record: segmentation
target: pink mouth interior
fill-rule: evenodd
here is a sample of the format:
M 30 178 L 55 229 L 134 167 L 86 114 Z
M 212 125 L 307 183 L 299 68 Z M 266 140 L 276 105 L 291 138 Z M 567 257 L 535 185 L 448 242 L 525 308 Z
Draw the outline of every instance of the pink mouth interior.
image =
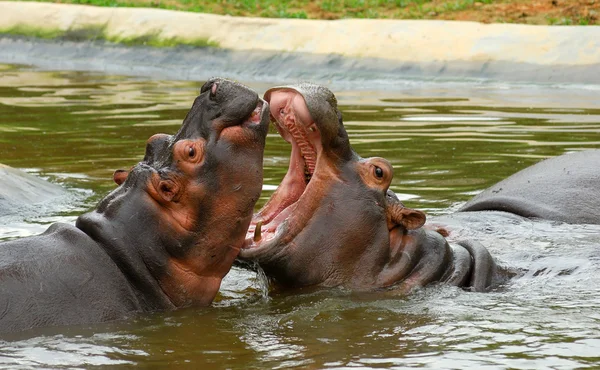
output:
M 315 172 L 321 139 L 319 130 L 312 118 L 301 94 L 293 90 L 274 90 L 270 97 L 270 109 L 271 117 L 278 131 L 283 138 L 292 145 L 288 171 L 278 188 L 263 208 L 255 214 L 246 236 L 245 248 L 256 248 L 276 237 L 278 228 L 292 215 L 297 206 L 300 199 L 305 192 Z M 260 225 L 260 237 L 256 232 L 257 225 Z
M 256 107 L 249 117 L 245 122 L 245 123 L 250 124 L 260 124 L 261 120 L 261 115 L 263 107 L 264 104 L 262 99 L 260 99 Z

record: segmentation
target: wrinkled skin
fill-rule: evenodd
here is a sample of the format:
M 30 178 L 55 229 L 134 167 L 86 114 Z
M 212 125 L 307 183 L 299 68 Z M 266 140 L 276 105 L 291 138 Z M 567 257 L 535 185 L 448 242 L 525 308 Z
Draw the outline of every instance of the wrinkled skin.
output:
M 383 158 L 361 158 L 351 149 L 335 96 L 327 88 L 307 83 L 270 89 L 264 96 L 270 103 L 271 115 L 281 136 L 292 145 L 289 169 L 281 184 L 268 202 L 253 218 L 245 245 L 240 254 L 241 261 L 256 262 L 280 288 L 311 286 L 333 287 L 339 286 L 359 291 L 387 289 L 402 293 L 435 282 L 443 282 L 480 291 L 487 289 L 492 282 L 496 270 L 494 262 L 486 249 L 476 242 L 464 242 L 450 246 L 438 232 L 422 228 L 426 218 L 422 212 L 406 208 L 388 188 L 393 176 L 392 165 Z
M 574 224 L 600 224 L 600 150 L 589 150 L 565 155 L 545 160 L 527 168 L 513 175 L 482 192 L 464 205 L 459 211 L 464 212 L 471 211 L 503 211 L 530 218 L 538 218 Z
M 148 141 L 144 159 L 129 171 L 116 171 L 114 180 L 121 185 L 100 201 L 96 209 L 79 217 L 75 226 L 54 223 L 43 235 L 0 243 L 0 332 L 10 332 L 36 327 L 99 322 L 123 318 L 136 311 L 168 310 L 191 305 L 205 306 L 211 303 L 242 245 L 252 216 L 252 210 L 262 188 L 262 164 L 264 145 L 269 123 L 268 104 L 246 87 L 226 80 L 212 79 L 205 84 L 178 132 L 173 136 L 162 134 L 151 137 Z

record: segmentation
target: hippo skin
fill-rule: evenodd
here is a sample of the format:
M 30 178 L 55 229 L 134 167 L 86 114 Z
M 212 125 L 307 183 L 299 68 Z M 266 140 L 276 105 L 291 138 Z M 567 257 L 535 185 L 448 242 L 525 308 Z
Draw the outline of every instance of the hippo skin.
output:
M 48 203 L 54 200 L 63 200 L 69 196 L 69 193 L 63 188 L 22 171 L 2 164 L 0 164 L 0 217 L 21 213 L 33 209 L 41 204 Z
M 155 135 L 148 140 L 144 159 L 129 171 L 115 173 L 115 181 L 122 184 L 100 201 L 95 210 L 80 216 L 74 225 L 58 223 L 51 226 L 41 235 L 0 243 L 0 332 L 15 332 L 37 327 L 103 322 L 127 317 L 134 313 L 161 310 L 170 310 L 185 306 L 204 306 L 211 303 L 219 288 L 222 279 L 229 270 L 243 243 L 252 215 L 253 207 L 261 192 L 263 151 L 269 123 L 269 107 L 256 93 L 244 86 L 224 79 L 213 79 L 205 83 L 178 132 L 174 136 L 163 134 Z
M 459 212 L 488 211 L 503 211 L 529 218 L 538 218 L 574 224 L 600 224 L 600 150 L 587 150 L 550 158 L 524 169 L 483 191 L 459 209 Z
M 451 245 L 438 232 L 422 227 L 427 219 L 423 212 L 406 208 L 389 189 L 393 176 L 393 167 L 383 158 L 361 158 L 352 150 L 334 94 L 325 87 L 308 83 L 295 85 L 272 88 L 265 93 L 265 100 L 270 102 L 271 116 L 280 135 L 292 145 L 289 168 L 279 187 L 261 210 L 254 215 L 245 243 L 238 257 L 241 264 L 258 264 L 278 289 L 298 288 L 307 286 L 348 288 L 354 291 L 384 290 L 402 294 L 431 283 L 440 282 L 478 291 L 488 290 L 496 280 L 497 270 L 494 260 L 482 245 L 473 241 L 460 241 Z

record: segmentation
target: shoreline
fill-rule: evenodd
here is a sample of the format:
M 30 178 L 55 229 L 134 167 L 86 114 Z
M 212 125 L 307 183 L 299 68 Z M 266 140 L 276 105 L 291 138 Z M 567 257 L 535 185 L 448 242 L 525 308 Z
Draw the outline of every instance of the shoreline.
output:
M 166 73 L 160 74 L 179 79 L 196 79 L 194 60 L 205 68 L 235 65 L 234 69 L 258 71 L 276 70 L 275 75 L 284 74 L 286 69 L 298 69 L 287 73 L 290 78 L 299 79 L 304 75 L 348 72 L 350 79 L 357 75 L 372 75 L 385 80 L 391 77 L 400 78 L 461 80 L 472 79 L 545 84 L 600 84 L 600 26 L 538 26 L 511 24 L 484 24 L 472 22 L 446 21 L 348 19 L 331 21 L 321 20 L 246 18 L 145 8 L 106 8 L 90 6 L 29 2 L 0 1 L 0 63 L 26 64 L 48 69 L 79 69 L 89 64 L 88 70 L 127 74 L 127 68 L 135 74 L 150 73 L 154 70 L 184 68 L 179 77 Z M 78 41 L 58 38 L 48 40 L 17 37 L 29 34 L 68 36 Z M 143 43 L 169 46 L 181 44 L 193 46 L 155 48 L 140 46 L 124 46 L 117 43 Z

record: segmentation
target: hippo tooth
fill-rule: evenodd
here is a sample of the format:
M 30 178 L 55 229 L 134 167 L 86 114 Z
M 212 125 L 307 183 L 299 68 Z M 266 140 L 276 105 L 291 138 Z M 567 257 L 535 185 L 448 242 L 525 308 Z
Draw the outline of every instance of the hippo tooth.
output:
M 307 165 L 305 164 L 304 170 L 304 174 L 305 182 L 307 183 L 311 180 L 312 176 L 312 174 L 309 169 Z
M 261 239 L 261 233 L 262 221 L 258 221 L 255 228 L 254 238 L 252 239 L 256 242 L 260 241 Z
M 304 161 L 305 161 L 311 174 L 314 172 L 316 160 L 315 155 L 316 151 L 308 139 L 305 131 L 300 130 L 293 115 L 288 115 L 284 117 L 281 123 L 285 126 L 294 139 L 299 148 Z

